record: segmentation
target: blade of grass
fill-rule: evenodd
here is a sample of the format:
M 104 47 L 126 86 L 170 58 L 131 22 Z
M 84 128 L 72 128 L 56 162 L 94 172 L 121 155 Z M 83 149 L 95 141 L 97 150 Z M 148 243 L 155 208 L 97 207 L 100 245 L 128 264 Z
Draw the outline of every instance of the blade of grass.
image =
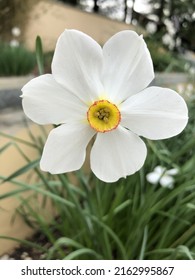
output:
M 38 37 L 37 35 L 36 40 L 36 57 L 39 73 L 40 75 L 44 74 L 44 59 L 42 45 L 42 41 L 39 35 Z
M 66 256 L 64 259 L 65 260 L 69 260 L 78 259 L 80 256 L 85 255 L 91 255 L 95 257 L 97 258 L 95 259 L 102 259 L 102 256 L 98 254 L 98 253 L 91 249 L 85 248 L 81 248 L 83 249 L 79 249 L 75 251 L 74 251 Z

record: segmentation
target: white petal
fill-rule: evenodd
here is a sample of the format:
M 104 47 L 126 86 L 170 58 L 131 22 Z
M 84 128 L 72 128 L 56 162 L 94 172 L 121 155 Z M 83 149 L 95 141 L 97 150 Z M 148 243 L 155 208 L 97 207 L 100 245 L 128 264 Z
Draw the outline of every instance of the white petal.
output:
M 180 171 L 176 168 L 172 168 L 174 169 L 167 170 L 166 174 L 171 175 L 173 176 L 178 174 L 179 172 Z
M 146 176 L 147 181 L 152 184 L 157 184 L 161 176 L 162 175 L 156 172 L 150 172 L 152 173 L 148 173 Z
M 171 176 L 166 175 L 162 176 L 162 178 L 160 179 L 160 183 L 162 187 L 166 187 L 172 189 L 170 188 L 174 188 L 173 187 L 174 180 Z
M 47 124 L 51 123 L 56 124 L 63 123 L 69 121 L 80 120 L 85 118 L 87 107 L 80 99 L 73 95 L 68 92 L 55 81 L 51 74 L 46 74 L 33 79 L 25 85 L 22 89 L 23 94 L 22 97 L 23 98 L 22 103 L 25 114 L 31 119 L 35 122 L 42 124 Z
M 160 176 L 163 175 L 166 169 L 166 168 L 161 166 L 157 166 L 154 168 L 154 172 L 160 175 Z
M 44 148 L 43 153 L 40 164 L 40 166 L 43 171 L 47 171 L 53 174 L 57 174 L 77 170 L 81 167 L 84 162 L 86 154 L 86 147 L 88 143 L 95 133 L 95 131 L 91 129 L 88 125 L 80 124 L 81 123 L 73 124 L 65 124 L 58 127 L 52 130 L 49 135 Z
M 106 93 L 108 93 L 110 100 L 116 103 L 120 103 L 130 96 L 135 94 L 142 90 L 153 80 L 154 76 L 153 66 L 150 54 L 144 41 L 142 36 L 138 36 L 138 34 L 132 31 L 125 30 L 116 34 L 107 41 L 103 48 L 104 61 L 104 65 L 102 77 Z
M 187 123 L 188 119 L 188 110 L 185 102 L 181 96 L 174 91 L 170 89 L 163 88 L 157 87 L 149 87 L 138 94 L 128 98 L 125 102 L 121 104 L 121 110 L 122 118 L 121 125 L 125 126 L 137 134 L 153 140 L 169 138 L 178 134 L 184 129 Z
M 63 85 L 67 90 L 71 92 L 77 96 L 85 102 L 91 102 L 98 99 L 99 94 L 103 92 L 103 89 L 100 80 L 100 74 L 102 67 L 102 50 L 100 46 L 91 38 L 85 34 L 81 32 L 74 30 L 65 30 L 58 39 L 53 59 L 52 66 L 52 72 L 56 81 Z
M 146 156 L 147 151 L 144 143 L 138 136 L 127 130 L 121 127 L 116 128 L 118 129 L 105 133 L 98 133 L 97 137 L 91 151 L 91 168 L 94 173 L 97 177 L 103 181 L 108 182 L 113 182 L 117 181 L 120 177 L 125 177 L 134 173 L 140 169 L 144 163 Z

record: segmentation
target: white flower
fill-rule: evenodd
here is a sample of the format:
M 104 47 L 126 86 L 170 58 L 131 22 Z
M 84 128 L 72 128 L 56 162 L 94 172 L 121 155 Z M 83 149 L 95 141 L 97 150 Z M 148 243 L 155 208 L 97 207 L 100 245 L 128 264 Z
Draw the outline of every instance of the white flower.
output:
M 132 31 L 123 31 L 116 34 L 108 40 L 102 49 L 93 39 L 81 32 L 74 30 L 66 30 L 58 39 L 52 63 L 52 74 L 47 74 L 33 79 L 22 88 L 23 108 L 26 115 L 34 121 L 42 125 L 51 123 L 61 125 L 51 131 L 46 142 L 40 164 L 42 170 L 55 174 L 67 172 L 80 169 L 84 162 L 86 154 L 86 148 L 92 137 L 96 135 L 95 141 L 91 150 L 90 159 L 91 169 L 97 177 L 106 182 L 113 182 L 121 178 L 134 173 L 141 168 L 144 163 L 147 151 L 145 145 L 140 136 L 152 139 L 163 139 L 171 137 L 181 132 L 187 124 L 187 107 L 182 97 L 172 90 L 155 87 L 146 88 L 154 77 L 153 65 L 150 55 L 143 38 Z
M 146 30 L 151 34 L 154 34 L 157 30 L 157 24 L 154 22 L 148 22 L 146 26 Z
M 16 37 L 19 37 L 21 35 L 21 31 L 19 27 L 13 27 L 11 31 L 12 35 Z
M 16 47 L 20 46 L 19 45 L 19 41 L 15 39 L 14 39 L 10 41 L 10 46 L 15 48 Z
M 178 169 L 174 168 L 169 170 L 166 170 L 166 168 L 161 166 L 158 166 L 154 168 L 154 171 L 148 174 L 147 174 L 146 178 L 149 183 L 153 184 L 157 184 L 159 182 L 162 187 L 166 187 L 171 189 L 173 188 L 174 180 L 173 176 L 178 174 Z
M 172 36 L 170 34 L 166 33 L 167 34 L 163 35 L 162 40 L 163 44 L 168 46 L 171 51 L 174 47 L 175 45 L 175 43 Z

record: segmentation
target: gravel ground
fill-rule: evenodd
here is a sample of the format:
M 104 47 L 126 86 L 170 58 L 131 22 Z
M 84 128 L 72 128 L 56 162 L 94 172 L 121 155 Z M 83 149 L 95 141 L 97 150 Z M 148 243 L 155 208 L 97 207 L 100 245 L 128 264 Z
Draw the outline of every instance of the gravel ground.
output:
M 30 247 L 23 245 L 20 246 L 12 251 L 1 256 L 0 255 L 0 260 L 42 260 L 45 258 L 45 254 L 44 254 L 34 247 Z M 50 246 L 51 248 L 51 244 L 42 233 L 38 232 L 29 240 L 37 245 L 38 245 L 47 250 Z

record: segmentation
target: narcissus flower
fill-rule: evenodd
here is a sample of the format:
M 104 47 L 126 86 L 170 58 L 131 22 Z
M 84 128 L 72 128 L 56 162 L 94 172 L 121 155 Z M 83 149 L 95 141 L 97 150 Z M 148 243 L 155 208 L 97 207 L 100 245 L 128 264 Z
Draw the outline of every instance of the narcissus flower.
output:
M 154 77 L 153 64 L 148 50 L 143 38 L 132 31 L 123 31 L 116 34 L 106 42 L 103 48 L 89 36 L 76 30 L 66 30 L 58 39 L 52 63 L 52 74 L 43 75 L 33 79 L 22 88 L 23 106 L 24 111 L 29 118 L 42 125 L 51 123 L 59 126 L 51 131 L 46 142 L 41 159 L 40 166 L 43 171 L 47 171 L 53 174 L 68 172 L 80 169 L 84 162 L 86 154 L 86 148 L 90 140 L 95 136 L 95 140 L 90 153 L 90 161 L 91 169 L 98 178 L 106 182 L 113 182 L 121 178 L 134 173 L 140 169 L 144 163 L 147 152 L 145 144 L 140 136 L 155 140 L 168 138 L 176 135 L 182 131 L 187 123 L 187 107 L 182 97 L 172 90 L 158 87 L 147 87 Z
M 150 173 L 148 173 L 146 177 L 147 181 L 154 185 L 158 183 L 163 187 L 172 189 L 174 184 L 175 179 L 174 178 L 173 176 L 177 175 L 179 171 L 179 170 L 175 168 L 167 170 L 165 167 L 160 166 L 156 166 L 154 169 L 154 171 Z

